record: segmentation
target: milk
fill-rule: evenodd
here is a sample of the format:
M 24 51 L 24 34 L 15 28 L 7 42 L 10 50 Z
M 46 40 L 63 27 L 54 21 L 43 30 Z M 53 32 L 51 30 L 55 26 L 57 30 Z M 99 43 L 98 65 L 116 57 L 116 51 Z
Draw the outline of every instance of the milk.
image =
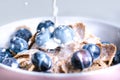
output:
M 53 14 L 53 18 L 55 25 L 57 24 L 57 20 L 56 19 L 58 14 L 58 10 L 57 3 L 56 5 L 57 0 L 53 0 L 53 12 L 52 10 Z

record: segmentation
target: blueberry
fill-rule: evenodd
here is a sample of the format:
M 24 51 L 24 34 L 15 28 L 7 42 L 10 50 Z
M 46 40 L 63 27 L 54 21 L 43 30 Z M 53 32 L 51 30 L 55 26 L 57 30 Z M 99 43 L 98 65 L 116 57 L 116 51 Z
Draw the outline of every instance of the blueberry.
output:
M 15 58 L 5 58 L 2 62 L 2 64 L 9 66 L 13 68 L 18 68 L 19 66 L 19 64 Z
M 97 45 L 93 44 L 87 44 L 83 46 L 83 50 L 84 49 L 88 50 L 91 54 L 93 58 L 93 59 L 97 59 L 100 55 L 100 49 Z
M 50 20 L 45 20 L 44 22 L 40 22 L 37 28 L 37 32 L 44 30 L 49 29 L 50 32 L 53 32 L 53 30 L 51 30 L 51 28 L 54 29 L 54 23 Z
M 10 51 L 8 50 L 10 49 L 0 48 L 0 64 L 5 58 L 12 57 L 12 55 Z
M 74 67 L 74 68 L 81 69 L 87 68 L 91 66 L 93 62 L 93 59 L 90 53 L 88 53 L 90 52 L 84 49 L 82 49 L 80 50 L 75 52 L 72 57 L 71 60 L 71 62 Z
M 43 44 L 46 43 L 51 37 L 51 35 L 48 30 L 44 32 L 40 32 L 36 35 L 35 40 L 36 44 L 39 46 L 45 45 Z
M 32 62 L 38 70 L 42 71 L 46 71 L 50 69 L 52 64 L 52 62 L 50 58 L 45 52 L 40 51 L 38 52 L 37 52 L 33 54 L 31 60 L 32 58 Z
M 116 53 L 114 58 L 113 59 L 113 64 L 117 64 L 120 63 L 120 51 L 119 49 Z
M 15 36 L 18 37 L 19 37 L 27 41 L 27 43 L 32 36 L 32 34 L 28 29 L 24 28 L 21 28 L 15 32 Z
M 53 35 L 54 39 L 59 42 L 59 43 L 64 44 L 73 40 L 74 38 L 74 32 L 72 28 L 68 26 L 62 25 L 60 26 L 59 26 L 54 30 Z
M 110 44 L 110 42 L 104 41 L 102 41 L 102 44 Z
M 54 22 L 53 22 L 50 20 L 46 20 L 45 22 L 47 27 L 54 26 Z
M 20 52 L 24 50 L 27 50 L 28 48 L 28 43 L 23 39 L 18 37 L 14 37 L 10 40 L 9 49 L 16 53 Z

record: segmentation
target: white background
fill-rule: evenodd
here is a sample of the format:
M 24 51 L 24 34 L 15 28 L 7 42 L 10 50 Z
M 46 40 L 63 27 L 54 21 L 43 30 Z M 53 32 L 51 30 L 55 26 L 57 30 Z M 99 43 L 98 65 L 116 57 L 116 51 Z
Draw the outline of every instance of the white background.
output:
M 115 24 L 120 25 L 120 0 L 57 0 L 57 4 L 59 9 L 59 13 L 58 16 L 80 16 L 89 18 L 93 18 L 102 20 L 110 22 Z M 0 26 L 8 23 L 11 22 L 23 19 L 30 18 L 39 17 L 48 16 L 52 16 L 52 1 L 54 0 L 0 0 Z

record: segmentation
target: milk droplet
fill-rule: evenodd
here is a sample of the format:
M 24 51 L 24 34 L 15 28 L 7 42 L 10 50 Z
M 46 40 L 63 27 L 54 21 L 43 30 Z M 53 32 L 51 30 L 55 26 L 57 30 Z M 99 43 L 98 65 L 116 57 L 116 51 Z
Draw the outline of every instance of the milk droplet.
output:
M 30 4 L 27 2 L 24 3 L 26 7 L 27 6 Z

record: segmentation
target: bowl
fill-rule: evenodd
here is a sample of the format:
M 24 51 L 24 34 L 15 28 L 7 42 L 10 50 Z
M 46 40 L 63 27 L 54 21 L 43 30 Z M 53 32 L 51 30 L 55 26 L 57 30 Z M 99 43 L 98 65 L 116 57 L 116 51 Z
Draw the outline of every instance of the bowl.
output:
M 120 64 L 115 65 L 107 68 L 94 71 L 87 72 L 73 73 L 66 74 L 62 73 L 58 74 L 59 73 L 49 73 L 33 72 L 29 72 L 24 70 L 18 69 L 14 69 L 9 67 L 2 64 L 0 64 L 0 79 L 3 80 L 24 80 L 22 79 L 31 80 L 120 80 L 120 75 L 119 77 L 120 71 Z M 118 49 L 120 49 L 120 27 L 117 26 L 107 22 L 94 19 L 90 19 L 81 17 L 57 17 L 56 25 L 57 24 L 73 24 L 77 22 L 81 22 L 85 24 L 89 31 L 96 36 L 101 38 L 101 40 L 105 41 L 109 41 L 117 45 Z M 7 44 L 10 38 L 12 33 L 16 30 L 17 27 L 25 25 L 31 28 L 32 32 L 35 33 L 37 25 L 38 25 L 40 21 L 49 19 L 53 20 L 53 18 L 51 17 L 38 17 L 40 18 L 35 18 L 22 20 L 13 22 L 2 26 L 0 28 L 0 47 L 5 47 L 9 46 Z

